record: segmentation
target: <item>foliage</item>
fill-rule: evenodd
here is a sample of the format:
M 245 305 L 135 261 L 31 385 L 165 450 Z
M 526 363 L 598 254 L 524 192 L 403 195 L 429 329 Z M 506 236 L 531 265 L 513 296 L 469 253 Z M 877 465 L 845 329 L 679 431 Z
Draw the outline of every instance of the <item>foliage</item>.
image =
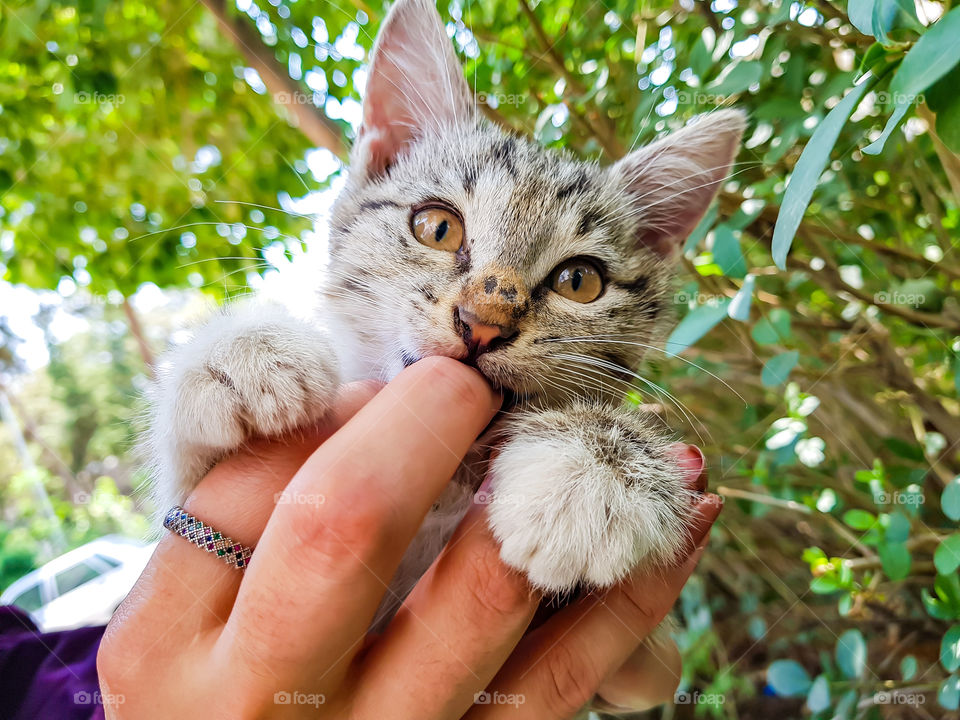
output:
M 960 9 L 943 2 L 754 0 L 672 1 L 476 0 L 442 7 L 487 118 L 548 145 L 607 162 L 698 113 L 729 104 L 748 110 L 751 124 L 735 173 L 686 245 L 675 302 L 679 321 L 662 356 L 651 355 L 645 375 L 670 395 L 637 387 L 635 399 L 661 411 L 684 438 L 700 441 L 711 461 L 711 485 L 728 500 L 699 577 L 684 590 L 680 643 L 687 657 L 678 705 L 663 716 L 869 718 L 923 711 L 936 718 L 960 706 L 957 635 L 960 618 L 960 456 L 960 308 L 955 297 L 960 271 L 954 251 L 960 219 L 960 46 L 956 41 Z M 0 128 L 1 258 L 9 279 L 42 287 L 77 284 L 128 295 L 145 279 L 170 287 L 201 285 L 222 295 L 223 283 L 253 281 L 267 242 L 303 231 L 303 218 L 215 200 L 276 205 L 303 191 L 307 143 L 281 118 L 303 113 L 303 98 L 278 95 L 276 109 L 262 93 L 269 78 L 246 70 L 251 48 L 231 48 L 224 27 L 253 29 L 283 77 L 299 82 L 310 107 L 349 134 L 363 82 L 362 55 L 386 9 L 378 3 L 238 2 L 218 24 L 203 7 L 186 4 L 47 2 L 4 6 Z M 123 95 L 124 102 L 80 102 L 78 92 Z M 216 146 L 221 165 L 203 168 L 196 153 Z

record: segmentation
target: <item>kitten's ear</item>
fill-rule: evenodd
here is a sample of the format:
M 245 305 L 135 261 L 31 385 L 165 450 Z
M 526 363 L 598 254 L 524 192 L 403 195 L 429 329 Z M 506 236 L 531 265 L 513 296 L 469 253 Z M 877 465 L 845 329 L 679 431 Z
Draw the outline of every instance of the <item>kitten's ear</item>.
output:
M 363 106 L 363 118 L 352 162 L 354 168 L 363 170 L 368 178 L 381 174 L 405 148 L 419 136 L 441 128 L 475 121 L 475 108 L 470 91 L 433 0 L 397 0 L 382 25 L 371 56 Z
M 745 114 L 738 110 L 723 110 L 699 115 L 682 129 L 631 153 L 616 163 L 611 169 L 617 181 L 625 185 L 632 198 L 632 208 L 636 221 L 638 242 L 665 257 L 672 257 L 703 216 L 729 171 L 746 124 Z

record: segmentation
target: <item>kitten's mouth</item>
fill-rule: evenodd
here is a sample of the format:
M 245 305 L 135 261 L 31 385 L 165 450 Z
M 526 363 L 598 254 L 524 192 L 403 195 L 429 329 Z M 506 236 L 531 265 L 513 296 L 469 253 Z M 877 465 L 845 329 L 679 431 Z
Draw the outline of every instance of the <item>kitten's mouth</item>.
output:
M 462 357 L 453 358 L 476 369 L 482 374 L 493 387 L 503 395 L 504 399 L 502 411 L 508 411 L 521 402 L 530 400 L 533 396 L 528 393 L 523 393 L 501 384 L 482 370 L 477 363 L 478 358 L 484 353 L 475 354 L 471 353 Z M 405 351 L 402 354 L 403 367 L 406 368 L 426 357 L 412 354 Z

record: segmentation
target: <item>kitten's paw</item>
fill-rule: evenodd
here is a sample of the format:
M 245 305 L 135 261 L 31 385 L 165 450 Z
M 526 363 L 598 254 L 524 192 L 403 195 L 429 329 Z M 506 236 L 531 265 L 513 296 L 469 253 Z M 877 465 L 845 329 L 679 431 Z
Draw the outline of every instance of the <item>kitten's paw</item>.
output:
M 582 404 L 563 409 L 519 414 L 506 425 L 506 438 L 490 467 L 489 523 L 500 545 L 503 561 L 526 574 L 533 585 L 550 592 L 570 590 L 582 583 L 603 587 L 612 585 L 638 566 L 650 567 L 671 562 L 684 547 L 693 491 L 687 486 L 666 441 L 660 438 L 638 414 L 616 408 Z
M 221 315 L 199 331 L 192 341 L 177 349 L 161 369 L 153 393 L 153 413 L 150 444 L 160 485 L 173 485 L 179 489 L 189 489 L 217 459 L 241 446 L 246 439 L 254 435 L 275 436 L 319 420 L 330 409 L 339 385 L 336 359 L 324 336 L 310 324 L 294 319 L 276 306 L 242 307 L 238 313 Z

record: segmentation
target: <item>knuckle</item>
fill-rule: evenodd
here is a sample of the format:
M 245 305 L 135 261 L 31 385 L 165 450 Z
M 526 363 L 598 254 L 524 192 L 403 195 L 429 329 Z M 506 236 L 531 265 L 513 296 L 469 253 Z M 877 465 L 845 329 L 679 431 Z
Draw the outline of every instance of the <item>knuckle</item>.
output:
M 383 501 L 368 494 L 359 493 L 330 499 L 318 507 L 307 504 L 291 504 L 288 524 L 291 540 L 290 555 L 300 557 L 302 561 L 312 566 L 320 566 L 328 570 L 355 564 L 356 559 L 368 565 L 375 559 L 381 548 L 390 514 Z M 370 486 L 362 482 L 357 482 L 358 487 Z
M 593 668 L 566 643 L 560 642 L 548 652 L 544 660 L 544 702 L 554 717 L 565 718 L 574 716 L 592 699 L 602 679 Z
M 651 630 L 657 626 L 669 610 L 669 606 L 665 609 L 661 609 L 656 601 L 659 596 L 657 593 L 649 593 L 649 589 L 644 590 L 636 583 L 628 581 L 623 583 L 620 590 L 622 613 L 618 612 L 629 626 L 635 630 Z
M 506 568 L 500 560 L 498 549 L 493 545 L 471 555 L 466 577 L 463 586 L 470 599 L 472 607 L 468 609 L 472 621 L 482 626 L 513 618 L 527 612 L 531 603 L 531 595 L 529 589 L 519 576 Z
M 461 407 L 472 408 L 484 408 L 489 406 L 491 401 L 491 392 L 488 385 L 478 373 L 459 362 L 450 358 L 439 356 L 433 356 L 424 359 L 414 366 L 428 375 L 431 383 L 442 394 L 448 396 Z

